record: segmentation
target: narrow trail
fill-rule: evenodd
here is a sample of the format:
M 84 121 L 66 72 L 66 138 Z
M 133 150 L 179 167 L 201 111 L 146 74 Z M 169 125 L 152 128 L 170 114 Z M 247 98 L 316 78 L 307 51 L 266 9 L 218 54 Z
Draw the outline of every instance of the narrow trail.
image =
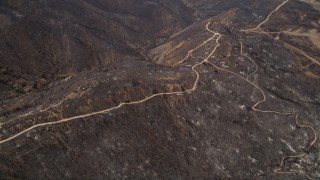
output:
M 315 59 L 317 58 L 312 57 L 309 55 L 304 51 L 288 43 L 281 40 L 276 40 L 282 42 L 287 48 L 292 50 L 300 54 L 308 59 L 313 63 L 318 64 L 316 65 L 320 66 L 320 60 Z M 276 39 L 269 34 L 273 34 L 269 32 L 267 32 L 265 31 L 260 29 L 259 31 L 247 31 L 251 33 L 256 33 L 265 35 L 271 39 L 275 39 L 274 40 Z
M 24 114 L 18 116 L 7 121 L 3 123 L 0 122 L 0 128 L 1 130 L 1 126 L 8 124 L 14 121 L 18 120 L 22 118 L 27 117 L 34 114 L 34 113 L 38 113 L 38 114 L 49 110 L 56 107 L 60 106 L 66 99 L 67 101 L 67 97 L 62 100 L 54 104 L 52 104 L 47 107 L 43 109 L 39 109 L 39 110 L 37 109 L 42 107 L 40 106 L 35 107 L 36 109 L 37 110 L 32 110 Z
M 267 110 L 258 109 L 257 106 L 262 103 L 267 101 L 266 95 L 262 89 L 260 87 L 249 80 L 249 77 L 253 75 L 253 73 L 257 72 L 258 70 L 258 66 L 253 59 L 248 56 L 247 55 L 243 53 L 243 46 L 241 42 L 240 41 L 241 47 L 241 54 L 245 57 L 246 57 L 255 64 L 256 68 L 254 72 L 252 73 L 246 78 L 239 74 L 220 67 L 208 61 L 205 61 L 210 64 L 215 68 L 225 72 L 230 73 L 237 76 L 238 77 L 243 80 L 247 82 L 255 88 L 258 89 L 261 94 L 262 94 L 263 98 L 264 99 L 260 100 L 254 104 L 251 108 L 255 111 L 265 113 L 273 113 L 283 115 L 291 115 L 294 113 L 290 112 L 281 112 L 277 111 Z
M 258 86 L 246 78 L 241 75 L 231 71 L 222 68 L 208 61 L 205 61 L 214 67 L 215 68 L 228 73 L 235 75 L 241 79 L 247 82 L 260 91 L 263 96 L 263 99 L 259 101 L 253 106 L 252 105 L 252 110 L 262 113 L 273 113 L 285 116 L 290 115 L 295 115 L 296 113 L 295 123 L 298 127 L 308 129 L 312 131 L 313 135 L 313 139 L 312 141 L 307 148 L 308 149 L 309 149 L 314 146 L 318 139 L 317 136 L 316 130 L 311 126 L 306 125 L 299 123 L 298 116 L 300 115 L 296 112 L 287 112 L 289 113 L 283 112 L 257 109 L 256 107 L 261 103 L 265 102 L 267 100 L 264 91 Z M 303 154 L 289 156 L 285 156 L 281 159 L 280 166 L 279 168 L 274 169 L 275 174 L 276 173 L 288 173 L 286 174 L 293 173 L 298 173 L 295 171 L 290 172 L 282 171 L 281 171 L 284 166 L 285 162 L 285 160 L 292 158 L 298 158 L 302 157 L 306 155 L 306 153 L 301 153 Z M 241 54 L 246 57 L 250 59 L 247 55 L 242 52 Z M 299 173 L 311 179 L 307 174 L 305 174 Z M 240 41 L 240 43 L 242 47 L 242 43 Z
M 288 35 L 293 36 L 306 37 L 319 38 L 319 35 L 315 33 L 306 33 L 300 32 L 302 33 L 297 32 L 287 31 L 276 31 L 278 32 L 272 31 L 263 31 L 266 32 L 269 34 L 278 34 L 282 33 Z M 253 30 L 249 32 L 257 32 L 257 33 L 261 31 L 258 30 Z
M 290 44 L 282 41 L 286 47 L 287 46 L 290 50 L 291 49 L 294 51 L 299 53 L 307 58 L 312 62 L 320 66 L 320 61 L 319 61 L 312 57 L 302 50 L 298 48 L 297 48 Z
M 286 0 L 284 1 L 271 12 L 264 21 L 257 25 L 255 28 L 243 30 L 242 31 L 248 32 L 260 29 L 263 24 L 267 23 L 272 15 L 277 11 L 284 5 L 287 3 L 288 3 L 289 0 Z
M 241 54 L 252 62 L 256 66 L 255 70 L 246 77 L 229 70 L 220 67 L 209 61 L 209 60 L 214 54 L 219 46 L 221 46 L 220 42 L 219 42 L 222 36 L 221 34 L 208 28 L 211 23 L 210 20 L 206 25 L 206 30 L 212 34 L 212 36 L 198 46 L 190 50 L 185 58 L 178 62 L 172 66 L 176 66 L 181 64 L 188 60 L 189 57 L 191 57 L 193 52 L 216 38 L 216 44 L 214 48 L 208 56 L 201 61 L 192 66 L 192 71 L 196 76 L 193 86 L 189 89 L 183 91 L 167 92 L 159 93 L 148 96 L 140 100 L 124 103 L 120 103 L 116 106 L 106 109 L 99 111 L 93 112 L 72 117 L 66 118 L 51 122 L 37 124 L 32 126 L 13 135 L 5 139 L 0 140 L 0 145 L 7 142 L 12 140 L 34 129 L 46 126 L 59 124 L 89 117 L 96 115 L 109 113 L 110 112 L 121 108 L 128 105 L 135 105 L 143 103 L 153 98 L 168 95 L 176 95 L 186 93 L 193 92 L 197 89 L 200 78 L 200 73 L 197 69 L 197 67 L 203 64 L 209 64 L 214 68 L 236 76 L 245 81 L 258 90 L 262 94 L 263 98 L 257 102 L 252 106 L 252 110 L 257 112 L 264 113 L 272 113 L 286 116 L 291 115 L 295 115 L 295 122 L 297 126 L 303 128 L 308 129 L 312 131 L 314 135 L 312 141 L 308 147 L 309 148 L 313 147 L 317 141 L 317 135 L 316 131 L 313 127 L 299 123 L 299 114 L 296 112 L 282 112 L 271 110 L 264 110 L 257 108 L 259 104 L 267 101 L 265 93 L 258 85 L 249 80 L 252 75 L 258 72 L 259 68 L 256 62 L 249 56 L 244 52 L 244 48 L 242 42 L 239 42 L 241 46 Z M 309 176 L 303 173 L 292 171 L 287 172 L 282 170 L 285 165 L 287 159 L 303 157 L 305 153 L 300 154 L 292 156 L 285 156 L 281 159 L 280 166 L 273 171 L 280 174 L 289 173 L 297 173 L 305 176 L 309 178 Z M 255 28 L 253 30 L 257 29 L 268 21 L 272 14 L 278 10 L 283 5 L 289 1 L 286 0 L 279 6 L 269 14 L 266 20 L 261 23 Z M 251 30 L 246 30 L 245 32 L 253 31 Z
M 247 76 L 247 80 L 248 79 L 254 74 L 258 72 L 259 68 L 255 61 L 253 59 L 243 52 L 243 43 L 240 41 L 239 40 L 240 44 L 240 53 L 247 58 L 255 65 L 255 69 L 252 73 Z
M 283 171 L 282 169 L 285 165 L 286 160 L 289 159 L 296 158 L 300 158 L 308 154 L 306 153 L 302 153 L 298 155 L 289 156 L 285 156 L 281 159 L 280 163 L 280 167 L 275 169 L 274 170 L 275 173 L 284 174 L 291 174 L 295 173 L 296 174 L 300 174 L 306 177 L 311 180 L 313 180 L 314 179 L 307 174 L 292 170 L 288 171 Z M 308 149 L 309 149 L 315 145 L 318 139 L 317 136 L 316 129 L 315 131 L 314 127 L 306 125 L 299 123 L 299 115 L 300 114 L 296 113 L 295 120 L 298 127 L 311 129 L 314 134 L 314 138 L 313 140 L 307 148 Z
M 222 36 L 218 33 L 212 31 L 207 27 L 211 24 L 210 23 L 209 21 L 206 26 L 206 28 L 209 32 L 213 33 L 213 36 L 197 47 L 190 51 L 188 53 L 187 57 L 181 61 L 180 60 L 180 64 L 190 57 L 193 51 L 201 47 L 214 38 L 217 38 L 216 41 L 217 44 L 214 49 L 208 56 L 205 60 L 192 66 L 192 70 L 196 75 L 196 79 L 192 88 L 187 90 L 182 91 L 170 92 L 159 93 L 151 95 L 143 99 L 138 101 L 134 101 L 126 103 L 121 103 L 116 106 L 103 110 L 85 114 L 67 118 L 51 122 L 44 123 L 40 123 L 32 126 L 11 136 L 11 137 L 4 139 L 0 141 L 0 145 L 7 142 L 12 140 L 34 129 L 46 126 L 59 124 L 71 121 L 88 117 L 95 116 L 93 115 L 105 114 L 118 109 L 126 105 L 131 105 L 140 104 L 145 102 L 153 98 L 166 95 L 174 95 L 191 92 L 195 91 L 197 88 L 198 82 L 200 78 L 200 74 L 199 73 L 196 69 L 198 66 L 204 63 L 206 59 L 209 59 L 211 55 L 215 52 L 218 46 L 220 46 L 219 41 L 220 37 Z
M 261 26 L 265 24 L 269 21 L 271 16 L 283 6 L 289 2 L 289 0 L 285 0 L 274 10 L 268 15 L 266 19 L 255 27 L 256 28 L 246 29 L 240 30 L 240 31 L 248 33 L 255 33 L 264 34 L 273 39 L 276 39 L 269 34 L 282 33 L 294 36 L 302 36 L 315 37 L 309 34 L 311 33 L 306 33 L 301 35 L 300 33 L 289 32 L 287 31 L 271 32 L 267 32 L 262 29 Z M 312 57 L 302 50 L 290 44 L 280 40 L 278 40 L 285 44 L 286 47 L 304 56 L 312 62 L 320 66 L 320 60 L 315 59 L 317 58 Z
M 274 168 L 274 172 L 280 174 L 299 174 L 304 176 L 308 178 L 309 179 L 314 179 L 305 173 L 292 170 L 284 171 L 283 168 L 285 167 L 285 163 L 287 159 L 298 158 L 300 158 L 308 154 L 304 153 L 299 153 L 301 154 L 294 155 L 288 156 L 290 155 L 284 156 L 281 160 L 280 165 L 281 166 L 275 169 Z M 253 32 L 254 33 L 260 33 L 264 34 L 273 39 L 268 32 L 266 32 L 260 28 L 262 25 L 268 22 L 273 13 L 277 11 L 284 5 L 289 2 L 289 0 L 285 0 L 274 10 L 267 16 L 266 20 L 265 20 L 259 24 L 254 28 L 250 29 L 242 30 L 240 31 L 247 33 Z M 284 113 L 280 113 L 278 114 L 289 115 L 294 115 L 295 113 L 295 122 L 298 127 L 308 129 L 312 131 L 314 136 L 312 141 L 307 148 L 308 149 L 309 149 L 315 145 L 318 139 L 317 131 L 316 131 L 314 127 L 307 125 L 299 123 L 299 113 L 297 112 L 292 112 L 294 113 L 282 114 Z M 315 59 L 306 54 L 305 52 L 285 42 L 283 42 L 285 46 L 303 55 L 314 63 L 320 65 L 320 63 Z M 241 54 L 243 55 L 252 61 L 254 61 L 249 57 L 243 53 L 243 46 L 241 42 L 240 41 L 241 47 Z M 255 107 L 259 104 L 260 100 L 252 109 L 257 110 Z M 264 94 L 262 90 L 261 89 L 257 87 L 260 91 Z M 248 82 L 254 86 L 256 86 L 255 85 L 248 81 L 246 82 Z M 264 98 L 264 100 L 260 101 L 262 102 L 266 101 L 265 100 Z M 256 66 L 257 67 L 256 63 L 254 63 Z M 264 111 L 259 111 L 262 112 L 266 112 Z M 265 98 L 265 94 L 264 97 Z
M 209 32 L 213 33 L 213 36 L 207 40 L 205 41 L 201 44 L 193 49 L 192 49 L 189 51 L 188 52 L 185 58 L 180 61 L 173 64 L 172 66 L 174 67 L 184 62 L 190 57 L 192 57 L 192 53 L 196 50 L 203 46 L 212 40 L 217 36 L 217 33 L 209 31 Z M 208 25 L 205 26 L 208 27 Z
M 2 126 L 19 119 L 30 116 L 30 115 L 34 115 L 34 113 L 38 113 L 37 114 L 48 111 L 53 108 L 58 107 L 65 101 L 69 99 L 69 95 L 68 95 L 61 100 L 46 107 L 43 107 L 43 105 L 40 105 L 35 107 L 34 106 L 35 110 L 32 110 L 20 115 L 16 116 L 16 117 L 9 120 L 5 122 L 0 122 L 0 130 Z M 73 76 L 69 76 L 62 81 L 65 81 L 69 80 L 69 79 Z M 85 92 L 87 91 L 82 91 Z
M 33 110 L 28 112 L 24 114 L 23 114 L 11 119 L 10 120 L 3 123 L 0 122 L 0 130 L 2 126 L 19 119 L 33 115 L 33 113 L 41 113 L 46 111 L 52 108 L 60 106 L 68 97 L 67 97 L 55 104 L 53 104 L 44 109 L 39 110 L 41 111 Z M 172 65 L 172 67 L 173 67 L 182 63 L 188 59 L 190 57 L 192 57 L 192 53 L 196 50 L 205 45 L 209 42 L 213 40 L 217 35 L 216 33 L 212 32 L 210 33 L 213 33 L 213 36 L 202 43 L 198 46 L 193 49 L 189 50 L 185 58 L 178 62 Z M 1 145 L 1 140 L 0 143 Z

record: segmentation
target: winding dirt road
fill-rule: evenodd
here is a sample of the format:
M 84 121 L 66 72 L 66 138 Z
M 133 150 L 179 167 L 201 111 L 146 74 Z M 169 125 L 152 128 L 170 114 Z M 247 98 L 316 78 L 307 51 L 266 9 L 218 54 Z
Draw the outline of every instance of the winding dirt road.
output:
M 271 12 L 264 21 L 259 24 L 254 28 L 251 29 L 241 30 L 247 32 L 254 31 L 261 28 L 261 26 L 269 21 L 270 17 L 284 5 L 290 1 L 288 0 L 286 0 L 283 2 L 272 11 Z
M 182 63 L 191 56 L 192 52 L 193 51 L 199 48 L 214 38 L 217 37 L 216 42 L 217 44 L 214 49 L 205 60 L 192 66 L 192 70 L 196 75 L 196 79 L 192 88 L 189 89 L 184 91 L 168 92 L 154 94 L 143 99 L 138 101 L 134 101 L 126 103 L 121 103 L 116 106 L 103 110 L 89 113 L 72 117 L 59 120 L 51 122 L 37 124 L 30 127 L 6 139 L 4 139 L 0 141 L 0 145 L 7 142 L 12 140 L 34 129 L 46 126 L 59 124 L 67 122 L 84 118 L 96 115 L 108 113 L 115 110 L 119 109 L 124 106 L 127 105 L 131 105 L 140 104 L 145 102 L 153 98 L 165 95 L 174 95 L 191 92 L 195 91 L 197 89 L 197 85 L 200 78 L 200 74 L 199 73 L 196 69 L 199 65 L 203 64 L 216 50 L 219 45 L 220 47 L 219 40 L 222 36 L 218 33 L 212 31 L 207 27 L 211 24 L 210 23 L 209 21 L 206 25 L 206 29 L 214 35 L 200 45 L 192 50 L 189 51 L 188 54 L 185 59 L 184 59 L 177 64 L 181 64 Z
M 293 158 L 300 158 L 306 155 L 306 153 L 301 153 L 297 155 L 291 155 L 285 156 L 281 159 L 280 166 L 279 168 L 274 169 L 275 174 L 276 173 L 283 174 L 300 174 L 308 178 L 309 179 L 314 179 L 305 173 L 291 170 L 287 171 L 282 170 L 285 165 L 285 161 L 288 159 Z M 242 30 L 240 30 L 246 33 L 250 33 L 251 32 L 256 33 L 260 33 L 264 34 L 273 39 L 268 32 L 265 31 L 260 27 L 264 24 L 268 22 L 273 13 L 274 13 L 287 3 L 289 2 L 289 0 L 285 0 L 274 10 L 267 16 L 266 20 L 265 20 L 259 24 L 254 28 L 250 29 Z M 312 141 L 309 145 L 307 149 L 309 149 L 315 145 L 318 139 L 317 131 L 316 131 L 314 127 L 306 125 L 299 123 L 299 113 L 297 112 L 288 113 L 284 113 L 274 112 L 279 114 L 286 115 L 295 115 L 295 122 L 298 127 L 303 128 L 309 129 L 312 131 L 313 135 L 314 136 Z M 314 63 L 320 65 L 320 62 L 318 61 L 314 58 L 310 56 L 302 50 L 293 46 L 289 43 L 283 42 L 285 46 L 303 55 Z M 267 111 L 262 111 L 255 108 L 258 104 L 265 101 L 265 96 L 262 90 L 258 87 L 253 84 L 249 81 L 246 81 L 260 90 L 264 97 L 264 99 L 258 102 L 251 108 L 255 110 L 255 111 L 264 112 L 269 112 Z M 241 42 L 240 41 L 241 47 L 241 54 L 243 55 L 252 61 L 254 61 L 249 57 L 243 53 L 243 46 Z M 257 67 L 256 63 L 254 63 L 256 66 Z M 241 77 L 240 74 L 239 77 Z
M 289 0 L 284 0 L 280 5 L 276 7 L 276 9 L 271 12 L 264 21 L 257 25 L 255 28 L 247 29 L 240 30 L 240 31 L 248 33 L 258 33 L 267 35 L 269 38 L 276 39 L 273 37 L 269 35 L 272 34 L 283 33 L 285 34 L 295 36 L 304 36 L 318 38 L 320 37 L 316 36 L 315 36 L 309 33 L 296 33 L 287 31 L 271 32 L 264 31 L 261 27 L 261 26 L 265 24 L 269 21 L 271 16 L 276 12 L 283 6 L 289 2 Z M 278 40 L 285 44 L 286 47 L 304 56 L 312 62 L 320 66 L 320 60 L 318 60 L 315 58 L 309 55 L 304 51 L 290 44 L 280 40 Z
M 0 145 L 7 142 L 12 140 L 32 130 L 42 127 L 59 124 L 76 120 L 78 120 L 96 115 L 108 113 L 121 108 L 128 105 L 134 105 L 141 104 L 147 101 L 156 97 L 168 95 L 177 95 L 179 94 L 193 92 L 197 90 L 199 79 L 200 81 L 200 73 L 197 69 L 199 66 L 205 63 L 210 65 L 214 68 L 227 73 L 232 74 L 245 81 L 258 90 L 262 94 L 263 98 L 257 102 L 252 106 L 252 110 L 261 113 L 272 113 L 286 116 L 291 115 L 295 115 L 295 121 L 296 125 L 302 128 L 308 129 L 312 131 L 314 135 L 314 137 L 308 148 L 314 146 L 317 141 L 317 133 L 315 129 L 311 126 L 305 125 L 299 122 L 299 114 L 296 112 L 282 112 L 271 110 L 264 110 L 258 108 L 259 104 L 266 102 L 267 100 L 265 93 L 262 88 L 261 88 L 250 80 L 250 77 L 254 74 L 258 72 L 259 68 L 256 62 L 248 55 L 244 52 L 244 48 L 242 42 L 239 42 L 241 46 L 241 54 L 249 60 L 255 65 L 256 69 L 246 77 L 218 66 L 212 62 L 210 60 L 220 45 L 221 34 L 210 29 L 211 19 L 205 26 L 208 32 L 212 33 L 212 36 L 198 46 L 192 49 L 188 52 L 186 57 L 180 61 L 174 64 L 173 66 L 177 66 L 183 63 L 189 59 L 194 51 L 202 47 L 206 44 L 215 39 L 216 44 L 210 54 L 200 62 L 199 62 L 192 66 L 192 71 L 196 76 L 192 88 L 182 91 L 168 92 L 164 92 L 151 95 L 144 98 L 140 100 L 124 103 L 120 103 L 116 106 L 99 111 L 93 112 L 72 117 L 66 118 L 51 122 L 37 124 L 32 126 L 13 135 L 5 139 L 0 140 Z M 303 157 L 305 153 L 300 154 L 291 156 L 286 156 L 281 159 L 280 167 L 274 170 L 275 173 L 298 173 L 310 178 L 309 176 L 303 173 L 292 171 L 281 171 L 285 165 L 285 161 L 290 158 L 296 158 Z M 267 19 L 262 22 L 256 27 L 252 29 L 244 30 L 242 31 L 247 32 L 253 32 L 260 28 L 263 24 L 267 23 L 270 18 L 274 12 L 278 11 L 281 7 L 290 0 L 286 0 L 281 4 L 267 16 Z

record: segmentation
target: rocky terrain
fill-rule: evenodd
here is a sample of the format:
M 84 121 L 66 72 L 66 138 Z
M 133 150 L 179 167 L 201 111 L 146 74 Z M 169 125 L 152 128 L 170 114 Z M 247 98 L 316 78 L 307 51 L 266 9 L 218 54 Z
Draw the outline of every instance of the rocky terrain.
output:
M 285 0 L 145 0 L 138 1 L 120 0 L 115 1 L 107 0 L 2 0 L 0 7 L 0 179 L 120 179 L 124 178 L 155 179 L 320 179 L 319 133 L 320 129 L 320 20 L 319 1 Z

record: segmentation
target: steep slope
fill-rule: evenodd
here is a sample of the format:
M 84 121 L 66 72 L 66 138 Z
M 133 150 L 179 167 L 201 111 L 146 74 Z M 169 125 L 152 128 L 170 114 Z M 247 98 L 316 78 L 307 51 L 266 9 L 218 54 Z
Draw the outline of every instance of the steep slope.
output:
M 97 1 L 50 0 L 46 1 L 34 0 L 28 1 L 20 0 L 16 1 L 6 0 L 1 2 L 1 28 L 0 35 L 1 41 L 0 48 L 0 64 L 2 71 L 8 75 L 6 78 L 1 78 L 1 82 L 20 91 L 30 91 L 30 88 L 24 89 L 19 87 L 22 81 L 27 81 L 27 85 L 23 82 L 21 86 L 36 86 L 37 82 L 43 77 L 48 81 L 52 81 L 69 75 L 96 67 L 107 66 L 113 62 L 146 59 L 143 56 L 144 51 L 150 47 L 154 46 L 173 33 L 182 29 L 192 22 L 192 11 L 179 2 L 163 1 L 141 1 L 137 2 L 127 1 Z
M 212 178 L 217 179 L 306 179 L 319 178 L 319 111 L 320 105 L 318 69 L 319 51 L 315 40 L 310 38 L 296 38 L 296 34 L 317 36 L 317 19 L 320 13 L 304 3 L 292 0 L 286 1 L 219 1 L 123 1 L 84 0 L 80 1 L 16 1 L 4 1 L 1 7 L 3 14 L 0 18 L 6 19 L 1 27 L 3 36 L 12 33 L 18 36 L 20 25 L 31 28 L 29 32 L 36 32 L 38 25 L 56 33 L 53 39 L 63 47 L 57 53 L 69 52 L 60 38 L 62 33 L 67 37 L 89 38 L 92 51 L 99 49 L 103 53 L 108 53 L 106 46 L 114 53 L 115 59 L 97 62 L 97 56 L 88 52 L 88 41 L 74 41 L 69 56 L 81 56 L 73 61 L 57 58 L 61 64 L 52 65 L 53 57 L 46 61 L 45 74 L 32 74 L 39 71 L 39 59 L 24 61 L 3 61 L 1 78 L 5 85 L 1 85 L 3 96 L 0 105 L 0 179 L 98 179 L 121 178 L 166 179 Z M 12 37 L 1 42 L 5 48 L 12 42 L 16 43 L 11 50 L 7 49 L 0 52 L 23 53 L 23 47 L 33 47 L 36 51 L 42 48 L 29 45 L 23 46 L 24 42 L 34 42 L 34 38 L 21 41 Z M 9 18 L 15 13 L 39 13 L 35 9 L 41 10 L 49 16 L 29 16 L 28 20 L 14 21 Z M 69 17 L 57 29 L 49 23 L 48 18 L 35 25 L 35 20 L 50 16 L 54 19 Z M 30 62 L 35 63 L 27 67 L 22 66 L 20 71 L 11 71 L 11 67 Z M 28 87 L 29 79 L 34 79 L 35 89 L 21 93 Z M 56 68 L 65 74 L 52 73 L 51 77 L 46 74 L 52 68 Z M 39 45 L 47 45 L 45 39 L 40 38 Z M 291 11 L 299 11 L 304 18 L 296 14 Z M 104 56 L 112 59 L 112 52 Z M 12 79 L 14 88 L 9 86 Z M 65 58 L 67 54 L 61 54 L 61 58 Z M 86 68 L 87 63 L 93 67 Z

